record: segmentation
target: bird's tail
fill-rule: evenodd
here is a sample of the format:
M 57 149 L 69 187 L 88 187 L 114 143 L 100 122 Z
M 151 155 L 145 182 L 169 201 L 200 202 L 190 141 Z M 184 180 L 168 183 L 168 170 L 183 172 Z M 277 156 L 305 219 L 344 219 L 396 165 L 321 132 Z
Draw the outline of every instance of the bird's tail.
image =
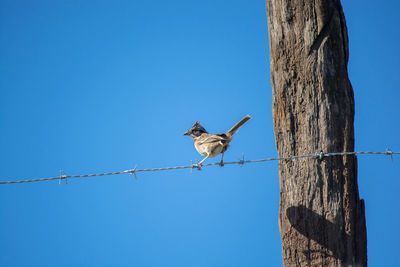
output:
M 247 115 L 246 116 L 233 126 L 226 134 L 231 136 L 236 133 L 239 128 L 246 122 L 251 119 L 251 116 Z

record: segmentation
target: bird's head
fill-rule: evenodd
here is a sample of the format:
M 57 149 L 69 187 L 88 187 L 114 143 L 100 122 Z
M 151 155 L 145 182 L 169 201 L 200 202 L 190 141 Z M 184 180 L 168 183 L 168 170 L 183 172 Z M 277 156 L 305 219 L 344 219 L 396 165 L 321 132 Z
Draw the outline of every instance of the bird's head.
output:
M 207 132 L 201 124 L 197 121 L 193 124 L 193 125 L 188 131 L 183 134 L 186 135 L 187 135 L 193 138 L 194 139 L 198 138 L 201 134 L 206 133 L 208 133 Z

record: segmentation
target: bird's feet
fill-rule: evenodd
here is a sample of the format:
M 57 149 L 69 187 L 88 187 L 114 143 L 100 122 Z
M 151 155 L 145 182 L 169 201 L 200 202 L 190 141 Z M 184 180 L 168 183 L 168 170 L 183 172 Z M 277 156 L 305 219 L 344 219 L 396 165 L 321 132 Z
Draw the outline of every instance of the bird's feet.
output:
M 197 165 L 197 169 L 200 170 L 202 170 L 202 163 L 198 163 Z
M 219 164 L 220 167 L 223 167 L 224 165 L 224 163 L 222 159 Z

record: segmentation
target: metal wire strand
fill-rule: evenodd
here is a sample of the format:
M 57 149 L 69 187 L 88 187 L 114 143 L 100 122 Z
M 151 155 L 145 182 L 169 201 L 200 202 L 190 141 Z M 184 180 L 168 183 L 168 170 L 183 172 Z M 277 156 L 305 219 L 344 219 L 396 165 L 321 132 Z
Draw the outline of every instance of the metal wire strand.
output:
M 141 172 L 149 172 L 162 171 L 184 169 L 200 169 L 200 167 L 198 164 L 191 164 L 193 165 L 158 168 L 142 169 L 136 169 L 136 168 L 123 171 L 112 172 L 92 174 L 80 175 L 61 175 L 56 177 L 42 178 L 21 180 L 11 181 L 0 181 L 0 184 L 5 184 L 24 183 L 44 181 L 55 180 L 62 180 L 70 178 L 87 178 L 92 177 L 113 175 L 126 174 L 134 174 L 136 177 L 136 173 Z M 393 155 L 400 154 L 400 152 L 394 152 L 388 149 L 384 152 L 368 152 L 364 151 L 356 152 L 339 152 L 323 153 L 321 152 L 313 154 L 302 155 L 281 157 L 269 158 L 254 160 L 244 160 L 244 154 L 241 160 L 233 162 L 224 162 L 225 166 L 226 165 L 238 164 L 242 166 L 248 163 L 255 163 L 271 161 L 291 160 L 305 158 L 315 158 L 322 159 L 326 157 L 338 156 L 353 155 L 363 155 L 367 154 L 376 155 L 390 155 L 392 160 Z M 207 164 L 203 164 L 201 167 L 206 167 L 210 166 L 219 165 L 219 163 L 209 163 Z

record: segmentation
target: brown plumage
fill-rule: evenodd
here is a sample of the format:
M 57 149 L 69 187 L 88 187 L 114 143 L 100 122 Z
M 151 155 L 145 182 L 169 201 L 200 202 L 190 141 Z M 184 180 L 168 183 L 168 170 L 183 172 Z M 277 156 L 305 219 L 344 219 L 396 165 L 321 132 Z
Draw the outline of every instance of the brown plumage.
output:
M 248 115 L 241 120 L 232 127 L 227 133 L 213 134 L 209 134 L 199 122 L 195 122 L 195 124 L 183 135 L 187 135 L 193 138 L 196 150 L 203 156 L 206 157 L 198 164 L 199 168 L 207 158 L 214 157 L 222 153 L 220 165 L 223 166 L 223 159 L 224 153 L 228 148 L 229 144 L 232 140 L 233 136 L 242 125 L 246 122 L 252 118 Z

